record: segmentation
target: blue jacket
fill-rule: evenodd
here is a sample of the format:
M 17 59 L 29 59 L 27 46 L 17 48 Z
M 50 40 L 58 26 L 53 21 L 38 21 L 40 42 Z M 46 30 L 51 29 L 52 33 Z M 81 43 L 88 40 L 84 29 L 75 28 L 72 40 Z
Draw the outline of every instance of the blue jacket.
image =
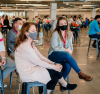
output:
M 89 22 L 89 20 L 87 18 L 85 25 L 86 26 L 88 26 Z
M 96 34 L 99 32 L 100 32 L 100 29 L 97 21 L 95 20 L 91 22 L 89 26 L 89 35 Z

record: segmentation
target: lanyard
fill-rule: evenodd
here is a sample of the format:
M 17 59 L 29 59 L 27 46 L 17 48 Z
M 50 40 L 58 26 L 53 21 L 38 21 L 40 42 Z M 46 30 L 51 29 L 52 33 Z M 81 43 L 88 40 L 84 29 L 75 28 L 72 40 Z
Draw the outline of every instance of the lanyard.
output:
M 33 44 L 34 43 L 31 43 L 31 46 L 34 50 Z
M 4 38 L 0 39 L 0 42 L 4 41 L 3 40 L 3 39 Z
M 65 35 L 63 39 L 63 43 L 65 49 L 66 46 L 66 32 L 65 30 Z
M 17 36 L 18 32 L 15 30 L 14 26 L 13 28 Z

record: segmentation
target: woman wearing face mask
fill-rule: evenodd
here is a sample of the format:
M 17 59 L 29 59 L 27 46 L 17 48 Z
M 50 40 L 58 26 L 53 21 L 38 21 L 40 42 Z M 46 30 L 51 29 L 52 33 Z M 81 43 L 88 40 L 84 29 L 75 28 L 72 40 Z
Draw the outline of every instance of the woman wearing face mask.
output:
M 61 85 L 62 92 L 63 91 L 68 90 L 72 90 L 76 88 L 78 86 L 75 84 L 67 84 L 67 83 L 62 76 L 61 69 L 62 71 L 62 65 L 58 64 L 56 64 L 53 62 L 49 60 L 40 54 L 40 53 L 35 46 L 34 42 L 32 41 L 35 40 L 36 40 L 37 35 L 36 28 L 37 28 L 35 24 L 33 23 L 24 23 L 24 25 L 22 27 L 20 35 L 17 37 L 15 45 L 15 61 L 18 72 L 22 81 L 25 82 L 32 82 L 37 81 L 48 85 L 47 86 L 48 91 L 47 89 L 48 94 L 52 89 L 53 91 L 58 81 Z
M 84 79 L 86 81 L 91 81 L 93 78 L 92 77 L 85 74 L 84 74 L 78 66 L 77 63 L 71 55 L 73 50 L 72 41 L 72 36 L 73 38 L 71 31 L 70 31 L 67 19 L 63 17 L 60 17 L 57 22 L 57 24 L 56 28 L 53 32 L 51 37 L 50 44 L 49 54 L 48 58 L 52 61 L 54 62 L 58 62 L 62 64 L 63 66 L 62 72 L 64 79 L 67 77 L 71 69 L 71 67 L 73 68 L 78 75 L 80 79 Z

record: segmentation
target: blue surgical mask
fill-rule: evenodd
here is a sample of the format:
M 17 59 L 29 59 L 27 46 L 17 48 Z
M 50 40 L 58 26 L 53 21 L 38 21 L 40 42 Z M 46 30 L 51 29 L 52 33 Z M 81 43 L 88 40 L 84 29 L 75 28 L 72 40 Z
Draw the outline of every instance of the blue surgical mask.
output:
M 49 17 L 46 18 L 49 19 Z
M 29 36 L 32 40 L 36 40 L 37 36 L 37 32 L 33 32 L 35 33 L 30 33 Z

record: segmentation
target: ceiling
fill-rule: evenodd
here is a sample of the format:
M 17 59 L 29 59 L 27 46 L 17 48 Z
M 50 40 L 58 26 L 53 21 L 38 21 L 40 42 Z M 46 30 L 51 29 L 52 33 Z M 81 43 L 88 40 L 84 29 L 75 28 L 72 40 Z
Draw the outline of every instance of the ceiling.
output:
M 99 10 L 100 6 L 100 0 L 38 0 L 40 1 L 36 0 L 0 0 L 0 10 L 24 10 L 28 11 L 29 10 L 33 10 L 34 8 L 43 9 L 50 9 L 50 4 L 53 3 L 57 3 L 57 9 L 63 9 L 61 10 L 65 9 L 64 10 L 70 9 L 71 10 L 76 10 L 74 9 L 81 11 L 79 10 L 83 11 L 81 10 L 85 11 L 83 10 L 88 11 L 89 11 L 94 8 L 97 8 L 97 12 Z

